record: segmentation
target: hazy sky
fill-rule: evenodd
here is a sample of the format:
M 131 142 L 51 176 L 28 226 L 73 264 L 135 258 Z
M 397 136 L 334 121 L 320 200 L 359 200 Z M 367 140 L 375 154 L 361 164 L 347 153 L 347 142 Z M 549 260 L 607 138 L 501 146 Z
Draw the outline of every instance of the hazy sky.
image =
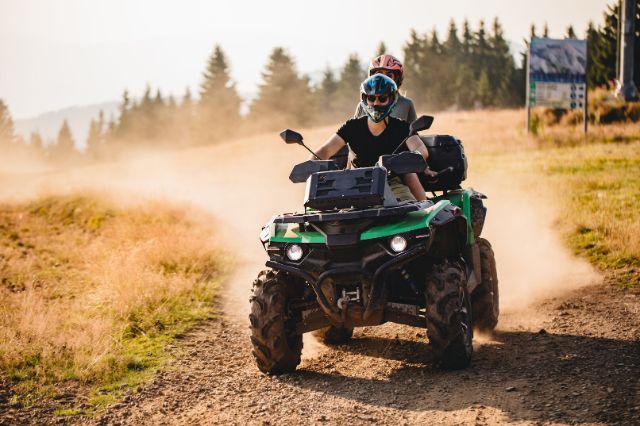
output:
M 443 37 L 451 17 L 460 25 L 466 17 L 475 29 L 480 18 L 490 22 L 497 15 L 501 21 L 507 38 L 518 45 L 527 34 L 532 21 L 540 29 L 548 22 L 551 37 L 562 37 L 568 24 L 573 24 L 578 34 L 582 36 L 589 19 L 600 25 L 605 7 L 612 0 L 448 0 L 444 1 L 418 0 L 373 1 L 325 0 L 318 2 L 299 0 L 164 1 L 156 0 L 0 0 L 0 98 L 7 102 L 14 118 L 26 118 L 46 111 L 119 99 L 125 87 L 135 96 L 140 96 L 146 84 L 161 88 L 164 94 L 182 95 L 187 85 L 196 93 L 206 60 L 216 43 L 220 43 L 229 58 L 233 76 L 241 93 L 255 93 L 262 69 L 273 46 L 283 46 L 293 55 L 301 72 L 316 73 L 327 67 L 338 68 L 353 51 L 368 61 L 380 41 L 384 41 L 392 53 L 402 56 L 402 47 L 412 28 L 422 33 L 436 28 Z

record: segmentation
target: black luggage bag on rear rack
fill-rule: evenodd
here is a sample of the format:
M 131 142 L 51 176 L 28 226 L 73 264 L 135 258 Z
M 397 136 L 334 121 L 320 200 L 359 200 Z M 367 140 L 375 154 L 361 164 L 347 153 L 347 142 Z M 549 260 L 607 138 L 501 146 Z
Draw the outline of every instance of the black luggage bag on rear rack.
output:
M 436 181 L 429 180 L 427 176 L 423 174 L 418 174 L 422 185 L 427 192 L 452 190 L 460 188 L 461 182 L 466 179 L 467 165 L 467 159 L 465 155 L 463 145 L 459 139 L 450 135 L 431 135 L 420 137 L 429 152 L 428 165 L 431 170 L 438 172 L 452 166 L 452 171 L 439 176 Z

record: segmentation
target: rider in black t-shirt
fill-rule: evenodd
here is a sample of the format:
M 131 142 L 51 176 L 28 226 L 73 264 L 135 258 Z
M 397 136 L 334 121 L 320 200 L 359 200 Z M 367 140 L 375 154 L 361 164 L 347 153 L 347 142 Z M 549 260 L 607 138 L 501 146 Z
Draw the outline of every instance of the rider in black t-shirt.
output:
M 392 154 L 409 134 L 409 124 L 404 121 L 388 116 L 398 100 L 398 91 L 395 82 L 390 78 L 381 74 L 375 74 L 364 81 L 361 85 L 361 102 L 367 116 L 348 120 L 316 153 L 321 159 L 328 159 L 337 152 L 346 144 L 354 155 L 352 163 L 354 167 L 371 167 L 378 161 L 380 155 Z M 400 202 L 414 199 L 425 200 L 426 196 L 416 174 L 412 173 L 401 176 L 402 180 L 397 177 L 389 178 L 389 185 Z M 396 151 L 409 150 L 420 153 L 427 160 L 428 152 L 422 142 L 417 135 L 413 135 L 406 140 L 406 145 Z M 427 168 L 424 173 L 428 175 L 434 175 Z

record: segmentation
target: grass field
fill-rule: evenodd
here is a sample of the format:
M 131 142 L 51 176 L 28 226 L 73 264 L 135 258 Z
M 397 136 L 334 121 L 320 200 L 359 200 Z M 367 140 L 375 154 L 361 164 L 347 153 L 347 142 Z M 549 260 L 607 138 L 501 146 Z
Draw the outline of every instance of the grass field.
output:
M 100 197 L 84 196 L 47 197 L 20 204 L 0 204 L 0 367 L 18 391 L 11 403 L 27 405 L 42 397 L 49 397 L 65 390 L 68 385 L 82 388 L 88 396 L 85 406 L 89 410 L 110 403 L 119 391 L 135 385 L 147 377 L 169 357 L 165 346 L 177 333 L 181 333 L 195 321 L 215 315 L 214 303 L 222 273 L 222 262 L 219 254 L 212 245 L 200 218 L 189 217 L 182 206 L 173 208 L 159 202 L 126 208 Z
M 617 283 L 627 286 L 640 286 L 640 141 L 629 143 L 603 143 L 572 148 L 556 149 L 535 155 L 532 159 L 535 172 L 542 175 L 546 184 L 557 192 L 557 198 L 563 205 L 559 223 L 571 248 L 578 254 L 586 257 L 599 268 L 611 272 Z

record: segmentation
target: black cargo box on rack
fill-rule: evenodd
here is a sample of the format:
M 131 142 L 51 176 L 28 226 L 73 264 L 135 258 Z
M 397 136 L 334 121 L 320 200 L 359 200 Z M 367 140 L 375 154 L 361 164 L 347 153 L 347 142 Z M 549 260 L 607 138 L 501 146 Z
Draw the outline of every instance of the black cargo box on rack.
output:
M 379 167 L 367 167 L 348 170 L 320 172 L 312 174 L 307 181 L 305 200 L 305 206 L 322 211 L 347 208 L 366 208 L 383 204 L 386 179 L 386 169 Z
M 449 167 L 453 167 L 453 171 L 444 174 L 438 178 L 435 182 L 428 180 L 424 174 L 420 174 L 420 180 L 425 191 L 442 191 L 451 190 L 459 188 L 462 181 L 466 179 L 467 165 L 467 159 L 465 155 L 463 145 L 459 139 L 450 135 L 430 135 L 420 137 L 429 152 L 429 157 L 427 161 L 430 169 L 437 172 L 441 171 Z

